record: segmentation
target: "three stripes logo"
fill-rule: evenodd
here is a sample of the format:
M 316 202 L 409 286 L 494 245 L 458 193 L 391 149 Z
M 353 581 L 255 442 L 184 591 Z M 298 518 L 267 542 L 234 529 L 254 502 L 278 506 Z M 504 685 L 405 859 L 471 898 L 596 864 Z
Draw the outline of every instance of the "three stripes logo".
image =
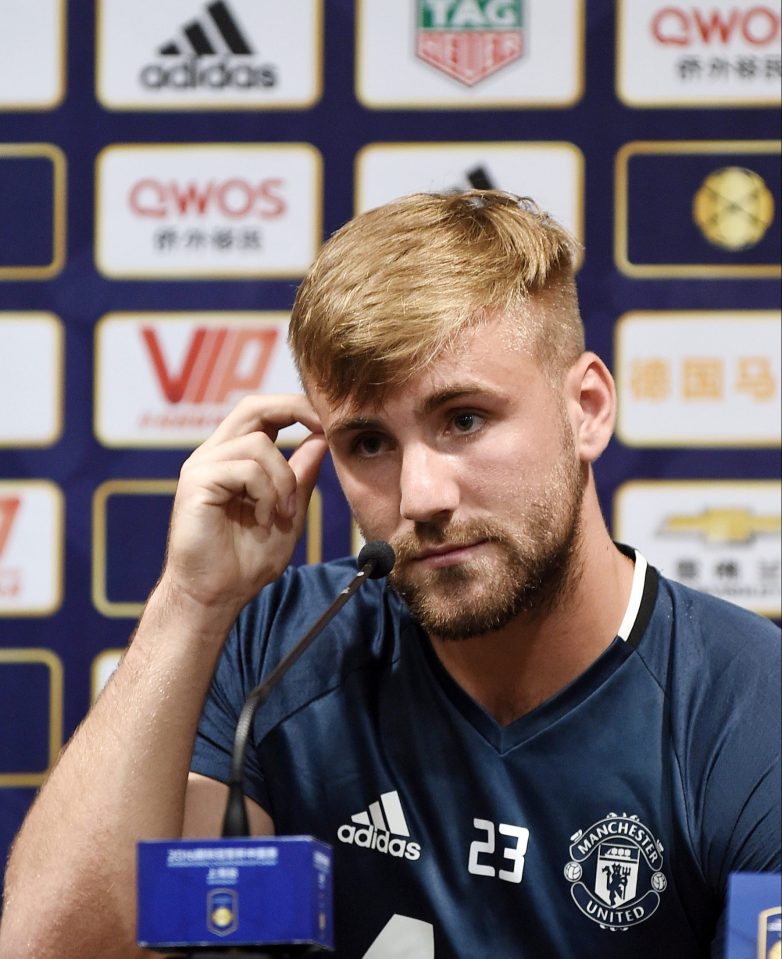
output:
M 160 55 L 167 56 L 193 55 L 202 56 L 223 53 L 242 55 L 251 55 L 253 51 L 234 15 L 225 3 L 221 0 L 207 5 L 204 23 L 194 20 L 183 26 L 184 43 L 176 40 L 164 44 L 158 51 Z M 221 43 L 228 49 L 220 50 Z
M 410 834 L 397 791 L 382 793 L 379 800 L 370 804 L 367 811 L 361 811 L 351 816 L 351 822 L 340 826 L 336 834 L 342 843 L 354 845 L 398 858 L 403 858 L 413 861 L 418 860 L 421 855 L 421 845 L 409 840 Z
M 273 64 L 261 63 L 254 59 L 255 50 L 235 13 L 224 0 L 207 4 L 202 15 L 183 24 L 179 35 L 163 43 L 157 51 L 158 61 L 144 66 L 140 74 L 141 83 L 146 89 L 157 90 L 230 89 L 234 91 L 273 87 L 277 82 L 277 69 Z

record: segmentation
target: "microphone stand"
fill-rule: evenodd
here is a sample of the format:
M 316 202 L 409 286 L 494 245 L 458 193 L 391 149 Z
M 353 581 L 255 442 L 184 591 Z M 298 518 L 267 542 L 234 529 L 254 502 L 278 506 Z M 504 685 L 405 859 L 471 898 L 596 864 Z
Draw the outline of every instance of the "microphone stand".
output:
M 358 589 L 366 579 L 387 576 L 396 561 L 393 550 L 385 541 L 372 541 L 363 547 L 357 558 L 358 573 L 308 631 L 296 646 L 279 662 L 266 679 L 251 691 L 241 711 L 236 729 L 228 787 L 229 791 L 222 828 L 222 838 L 242 838 L 250 835 L 243 786 L 245 753 L 253 721 L 258 710 L 268 697 L 272 690 L 306 650 L 321 631 Z M 285 944 L 280 946 L 252 947 L 229 946 L 224 948 L 212 946 L 196 949 L 185 954 L 185 959 L 302 959 L 307 956 L 324 955 L 320 947 L 307 944 L 299 946 Z
M 373 541 L 364 546 L 358 556 L 358 573 L 308 631 L 299 643 L 282 659 L 265 680 L 251 691 L 241 711 L 236 728 L 230 775 L 228 783 L 229 794 L 223 821 L 222 838 L 249 836 L 249 827 L 243 789 L 245 752 L 253 721 L 257 711 L 266 700 L 272 690 L 306 650 L 321 631 L 363 583 L 367 578 L 379 578 L 388 574 L 393 566 L 395 559 L 392 548 L 384 541 Z

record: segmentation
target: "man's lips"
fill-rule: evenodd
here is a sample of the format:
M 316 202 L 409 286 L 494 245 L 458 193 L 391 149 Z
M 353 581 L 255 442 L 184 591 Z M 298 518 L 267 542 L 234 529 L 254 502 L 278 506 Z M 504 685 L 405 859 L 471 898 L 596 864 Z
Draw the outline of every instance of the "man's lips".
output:
M 460 563 L 472 558 L 480 547 L 484 544 L 487 540 L 478 540 L 468 544 L 444 544 L 433 547 L 425 548 L 412 557 L 412 561 L 431 568 L 437 568 Z

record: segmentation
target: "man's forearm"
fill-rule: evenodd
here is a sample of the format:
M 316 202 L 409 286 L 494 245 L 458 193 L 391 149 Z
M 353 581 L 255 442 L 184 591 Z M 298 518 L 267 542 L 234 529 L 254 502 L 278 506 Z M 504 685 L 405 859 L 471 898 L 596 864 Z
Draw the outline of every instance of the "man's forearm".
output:
M 13 848 L 6 879 L 6 903 L 0 937 L 0 952 L 5 959 L 110 959 L 135 956 L 135 849 L 138 838 L 174 837 L 181 832 L 187 774 L 198 717 L 232 612 L 197 608 L 192 603 L 173 600 L 163 584 L 153 593 L 135 636 L 117 672 L 61 756 L 33 806 Z

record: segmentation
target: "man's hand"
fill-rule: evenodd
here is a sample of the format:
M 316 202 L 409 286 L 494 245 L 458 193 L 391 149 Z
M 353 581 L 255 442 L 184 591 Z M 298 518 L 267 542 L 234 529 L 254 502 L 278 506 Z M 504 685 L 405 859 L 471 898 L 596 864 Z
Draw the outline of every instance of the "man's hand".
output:
M 162 583 L 175 593 L 203 605 L 221 606 L 234 615 L 259 589 L 279 576 L 288 563 L 304 527 L 307 509 L 327 446 L 318 417 L 304 395 L 250 396 L 243 399 L 204 443 L 184 463 L 175 498 Z M 275 444 L 279 430 L 298 421 L 313 431 L 287 460 Z

